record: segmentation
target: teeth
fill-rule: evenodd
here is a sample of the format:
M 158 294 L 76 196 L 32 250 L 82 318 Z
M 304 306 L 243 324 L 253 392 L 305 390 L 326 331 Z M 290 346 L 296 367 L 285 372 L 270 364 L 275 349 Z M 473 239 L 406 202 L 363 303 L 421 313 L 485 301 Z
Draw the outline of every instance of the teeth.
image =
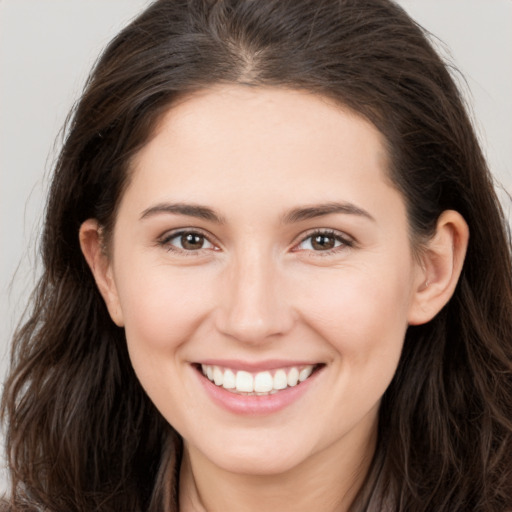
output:
M 311 374 L 312 372 L 312 368 L 310 367 L 305 367 L 307 368 L 303 368 L 299 373 L 299 381 L 302 382 L 308 378 Z
M 256 374 L 254 381 L 254 391 L 259 392 L 270 392 L 273 388 L 273 380 L 272 375 L 268 372 L 261 372 Z
M 301 367 L 294 367 L 283 369 L 279 369 L 273 372 L 265 371 L 252 374 L 246 371 L 234 371 L 230 369 L 225 369 L 217 366 L 205 365 L 201 365 L 202 372 L 208 379 L 217 385 L 236 393 L 259 395 L 266 395 L 275 393 L 288 387 L 293 387 L 307 379 L 313 373 L 314 365 L 309 365 Z
M 227 389 L 234 389 L 236 386 L 236 379 L 235 374 L 229 369 L 224 372 L 223 383 L 223 387 Z
M 217 386 L 221 386 L 223 383 L 224 374 L 220 368 L 218 367 L 214 367 L 213 372 L 213 378 L 214 382 Z
M 253 377 L 250 373 L 243 371 L 238 371 L 236 375 L 236 390 L 240 392 L 254 392 L 254 381 Z
M 285 371 L 281 369 L 280 369 L 275 373 L 274 378 L 273 389 L 277 390 L 281 390 L 286 388 L 288 385 L 287 380 L 287 376 Z
M 292 387 L 298 384 L 299 372 L 297 368 L 293 367 L 288 374 L 287 379 L 288 386 Z

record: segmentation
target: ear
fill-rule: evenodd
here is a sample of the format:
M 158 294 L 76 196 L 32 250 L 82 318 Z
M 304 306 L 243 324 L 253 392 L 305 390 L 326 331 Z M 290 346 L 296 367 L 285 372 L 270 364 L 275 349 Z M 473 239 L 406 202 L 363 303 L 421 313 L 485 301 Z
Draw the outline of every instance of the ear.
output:
M 82 252 L 91 270 L 99 290 L 105 302 L 110 315 L 113 321 L 120 327 L 124 325 L 119 299 L 113 275 L 111 262 L 104 244 L 102 229 L 99 224 L 95 219 L 88 219 L 81 225 L 79 233 L 79 239 Z
M 428 322 L 441 310 L 452 297 L 462 270 L 469 238 L 469 229 L 464 219 L 458 212 L 451 210 L 445 210 L 438 219 L 435 235 L 430 239 L 422 250 L 420 268 L 408 319 L 410 325 L 419 325 Z

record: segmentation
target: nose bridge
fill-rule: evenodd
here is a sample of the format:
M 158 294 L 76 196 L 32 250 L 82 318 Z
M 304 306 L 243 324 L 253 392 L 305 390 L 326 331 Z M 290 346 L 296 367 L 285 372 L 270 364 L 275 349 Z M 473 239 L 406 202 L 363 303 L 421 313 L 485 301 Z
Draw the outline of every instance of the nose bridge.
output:
M 292 327 L 292 312 L 283 284 L 284 277 L 270 251 L 251 244 L 238 252 L 226 272 L 226 278 L 222 281 L 226 288 L 220 291 L 223 296 L 218 328 L 226 334 L 248 343 L 263 343 L 273 336 L 283 334 Z

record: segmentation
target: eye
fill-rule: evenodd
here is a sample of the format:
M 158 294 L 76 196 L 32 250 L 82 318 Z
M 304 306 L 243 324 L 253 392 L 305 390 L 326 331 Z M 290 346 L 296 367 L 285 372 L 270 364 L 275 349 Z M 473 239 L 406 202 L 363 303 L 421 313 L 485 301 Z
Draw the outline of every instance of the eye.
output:
M 176 233 L 172 233 L 164 237 L 159 243 L 172 251 L 194 252 L 206 249 L 216 249 L 215 245 L 211 243 L 205 235 L 196 231 L 181 231 Z
M 353 247 L 353 242 L 349 238 L 335 231 L 316 231 L 311 233 L 306 237 L 296 246 L 295 250 L 304 250 L 309 251 L 329 253 L 343 247 Z

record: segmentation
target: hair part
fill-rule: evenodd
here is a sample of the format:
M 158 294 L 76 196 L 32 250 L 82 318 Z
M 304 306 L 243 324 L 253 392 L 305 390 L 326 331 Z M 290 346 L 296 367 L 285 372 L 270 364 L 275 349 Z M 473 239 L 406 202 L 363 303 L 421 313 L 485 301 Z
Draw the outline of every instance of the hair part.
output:
M 130 161 L 151 137 L 159 120 L 180 98 L 222 83 L 278 87 L 308 91 L 331 99 L 371 121 L 382 133 L 388 145 L 391 181 L 402 192 L 407 208 L 412 236 L 423 239 L 432 235 L 439 215 L 448 208 L 462 213 L 470 228 L 471 238 L 463 271 L 452 301 L 427 325 L 409 327 L 399 368 L 381 403 L 378 444 L 372 466 L 352 510 L 388 510 L 427 512 L 501 512 L 512 504 L 512 265 L 504 218 L 484 159 L 455 84 L 421 29 L 393 1 L 381 0 L 161 0 L 154 2 L 110 43 L 93 71 L 70 121 L 51 187 L 42 242 L 44 272 L 33 297 L 31 317 L 15 333 L 11 370 L 3 397 L 3 416 L 8 420 L 7 437 L 9 464 L 12 476 L 12 509 L 16 511 L 37 507 L 50 510 L 143 511 L 177 510 L 176 486 L 181 446 L 178 434 L 164 420 L 143 391 L 130 364 L 123 330 L 113 324 L 80 250 L 77 231 L 86 219 L 95 217 L 102 226 L 107 244 L 120 200 L 130 178 Z

